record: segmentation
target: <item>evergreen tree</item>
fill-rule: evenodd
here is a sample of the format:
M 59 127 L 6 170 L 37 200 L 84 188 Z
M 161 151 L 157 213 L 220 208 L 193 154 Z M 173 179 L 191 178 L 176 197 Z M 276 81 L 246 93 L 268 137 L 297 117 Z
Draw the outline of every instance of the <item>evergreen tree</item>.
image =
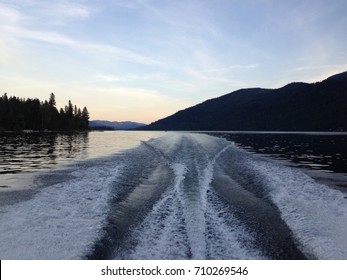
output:
M 84 107 L 82 111 L 81 117 L 82 123 L 82 128 L 84 129 L 88 129 L 89 125 L 89 113 L 86 107 Z
M 50 107 L 55 107 L 56 105 L 55 97 L 54 93 L 51 93 L 48 104 L 49 104 Z
M 25 129 L 34 130 L 85 130 L 90 128 L 88 127 L 89 121 L 89 112 L 85 106 L 82 111 L 75 105 L 74 107 L 70 99 L 66 106 L 64 111 L 61 107 L 60 112 L 56 107 L 55 95 L 51 92 L 49 100 L 41 102 L 37 99 L 20 99 L 16 97 L 10 97 L 9 99 L 6 93 L 0 98 L 0 131 L 7 130 L 21 130 Z
M 73 106 L 71 100 L 68 101 L 68 106 L 66 107 L 67 111 L 66 112 L 68 119 L 69 119 L 71 120 L 73 116 Z

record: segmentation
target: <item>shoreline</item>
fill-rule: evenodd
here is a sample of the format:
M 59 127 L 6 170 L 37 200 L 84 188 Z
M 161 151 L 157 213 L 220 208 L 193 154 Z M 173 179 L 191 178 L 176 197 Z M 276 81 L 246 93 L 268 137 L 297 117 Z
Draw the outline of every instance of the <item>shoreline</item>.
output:
M 23 130 L 13 131 L 3 130 L 5 131 L 0 131 L 0 135 L 5 134 L 21 134 L 38 133 L 80 133 L 89 132 L 93 130 Z

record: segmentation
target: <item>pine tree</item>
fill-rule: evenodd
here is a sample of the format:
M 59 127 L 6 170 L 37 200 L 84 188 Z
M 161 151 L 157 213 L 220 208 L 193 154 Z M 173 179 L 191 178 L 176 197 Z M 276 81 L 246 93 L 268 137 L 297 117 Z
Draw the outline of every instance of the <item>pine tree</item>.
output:
M 86 107 L 84 107 L 82 111 L 81 117 L 82 123 L 82 128 L 84 129 L 88 129 L 89 125 L 89 113 Z
M 89 112 L 85 106 L 82 111 L 75 105 L 74 107 L 70 99 L 68 104 L 65 108 L 65 112 L 62 108 L 59 112 L 56 107 L 55 95 L 51 92 L 49 101 L 41 101 L 37 99 L 22 99 L 15 97 L 8 98 L 6 93 L 2 96 L 0 96 L 0 131 L 7 130 L 17 130 L 19 131 L 24 129 L 35 130 L 49 130 L 53 131 L 60 130 L 84 130 L 89 129 Z
M 56 105 L 55 96 L 53 92 L 50 94 L 49 102 L 48 103 L 50 107 L 55 107 Z

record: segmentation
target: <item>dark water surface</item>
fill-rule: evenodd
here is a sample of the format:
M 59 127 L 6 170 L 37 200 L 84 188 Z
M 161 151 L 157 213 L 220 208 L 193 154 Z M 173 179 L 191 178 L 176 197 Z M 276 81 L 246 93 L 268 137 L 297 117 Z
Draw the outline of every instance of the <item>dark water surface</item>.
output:
M 329 172 L 343 173 L 347 173 L 347 134 L 337 133 L 282 133 L 260 132 L 250 132 L 244 133 L 240 132 L 220 133 L 211 133 L 211 135 L 215 135 L 234 142 L 239 146 L 247 151 L 267 155 L 269 155 L 274 158 L 288 160 L 296 164 L 296 166 Z
M 297 158 L 308 169 L 334 176 L 340 174 L 326 167 L 339 166 L 341 172 L 345 163 L 343 139 L 332 135 L 302 135 L 289 141 L 292 135 L 268 134 L 223 133 L 213 137 L 202 133 L 156 132 L 112 132 L 77 135 L 24 135 L 2 139 L 2 159 L 8 162 L 2 165 L 1 183 L 7 180 L 7 191 L 0 191 L 0 259 L 225 259 L 347 259 L 347 201 L 344 193 L 319 182 L 301 168 L 296 168 L 257 154 L 270 150 L 269 156 L 281 158 L 280 154 L 290 154 L 285 160 L 292 162 Z M 35 178 L 34 187 L 24 190 L 14 187 L 22 175 L 31 175 Z M 324 142 L 332 143 L 324 153 Z M 25 177 L 21 181 L 27 184 L 29 178 Z M 245 146 L 250 153 L 237 146 Z M 42 167 L 51 162 L 51 167 Z M 342 163 L 334 164 L 339 158 Z
M 31 184 L 31 173 L 36 173 L 45 170 L 54 168 L 77 161 L 114 154 L 133 147 L 140 144 L 141 141 L 145 141 L 151 138 L 161 136 L 163 132 L 145 132 L 141 133 L 122 131 L 115 131 L 111 132 L 94 132 L 72 133 L 41 133 L 37 132 L 29 133 L 6 133 L 0 134 L 0 191 L 5 189 L 23 187 L 27 188 L 27 184 Z
M 46 133 L 23 133 L 17 134 L 13 133 L 9 133 L 0 136 L 0 174 L 13 174 L 25 172 L 36 171 L 40 169 L 50 168 L 53 165 L 76 158 L 81 158 L 85 157 L 87 151 L 89 139 L 88 133 L 68 134 Z

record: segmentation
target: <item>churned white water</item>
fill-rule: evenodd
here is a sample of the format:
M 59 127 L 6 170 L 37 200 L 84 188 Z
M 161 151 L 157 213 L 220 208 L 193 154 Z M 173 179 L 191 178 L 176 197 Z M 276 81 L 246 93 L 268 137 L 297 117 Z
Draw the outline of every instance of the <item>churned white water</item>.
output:
M 0 207 L 0 259 L 78 259 L 83 258 L 89 248 L 98 238 L 108 211 L 107 202 L 111 186 L 121 171 L 121 166 L 114 166 L 110 163 L 99 166 L 89 166 L 83 169 L 84 165 L 73 171 L 66 170 L 66 174 L 71 178 L 44 188 L 29 200 Z
M 264 181 L 267 188 L 269 197 L 277 206 L 280 209 L 282 217 L 292 230 L 296 238 L 303 248 L 303 251 L 314 258 L 325 259 L 347 259 L 347 240 L 346 236 L 347 228 L 347 202 L 342 193 L 327 186 L 317 183 L 310 177 L 299 170 L 282 166 L 270 161 L 259 160 L 255 161 L 249 157 L 245 163 Z
M 280 239 L 272 238 L 271 223 L 261 225 L 256 220 L 248 221 L 252 216 L 244 212 L 259 206 L 259 212 L 270 213 L 276 226 L 293 238 L 293 247 L 297 247 L 308 258 L 331 259 L 347 259 L 347 203 L 342 193 L 316 182 L 309 176 L 296 169 L 244 152 L 227 141 L 202 134 L 178 133 L 166 133 L 160 137 L 144 141 L 140 145 L 111 156 L 82 160 L 75 164 L 64 166 L 56 171 L 48 171 L 36 181 L 40 186 L 28 198 L 1 205 L 0 210 L 0 259 L 82 259 L 90 255 L 97 244 L 113 239 L 108 244 L 112 253 L 100 254 L 108 258 L 125 259 L 263 259 L 279 257 L 272 252 L 281 246 Z M 245 203 L 233 195 L 254 198 L 255 205 Z M 238 186 L 218 185 L 233 180 Z M 298 253 L 290 253 L 294 259 Z M 227 191 L 234 186 L 233 192 Z M 284 227 L 278 220 L 283 221 Z

